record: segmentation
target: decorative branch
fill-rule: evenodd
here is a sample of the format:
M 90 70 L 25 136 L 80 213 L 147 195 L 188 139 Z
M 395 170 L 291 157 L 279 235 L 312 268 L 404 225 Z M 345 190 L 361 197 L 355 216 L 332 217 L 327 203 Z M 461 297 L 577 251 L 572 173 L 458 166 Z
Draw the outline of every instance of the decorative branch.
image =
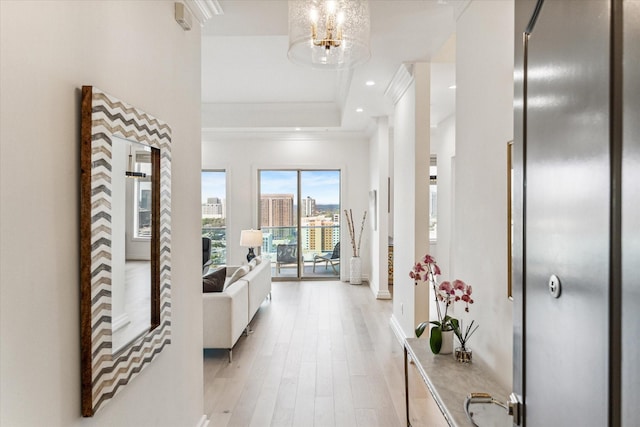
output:
M 360 235 L 358 239 L 357 252 L 359 255 L 360 251 L 360 247 L 363 231 L 366 218 L 367 214 L 367 211 L 365 210 L 363 215 L 360 232 Z
M 358 257 L 364 226 L 365 221 L 366 219 L 367 211 L 365 210 L 363 215 L 361 227 L 359 236 L 356 244 L 356 235 L 354 226 L 352 210 L 350 208 L 348 212 L 345 208 L 344 212 L 347 220 L 347 226 L 349 233 L 354 257 Z

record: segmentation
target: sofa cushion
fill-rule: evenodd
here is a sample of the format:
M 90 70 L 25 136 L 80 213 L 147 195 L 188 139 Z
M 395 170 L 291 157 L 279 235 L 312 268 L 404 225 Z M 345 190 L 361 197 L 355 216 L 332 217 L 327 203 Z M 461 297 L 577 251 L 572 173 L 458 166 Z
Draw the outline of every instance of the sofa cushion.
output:
M 226 267 L 222 267 L 209 273 L 203 277 L 203 293 L 216 292 L 222 292 L 224 288 L 226 275 Z
M 248 273 L 249 273 L 250 269 L 248 265 L 243 265 L 245 266 L 238 267 L 229 278 L 227 278 L 224 284 L 225 289 L 230 285 Z

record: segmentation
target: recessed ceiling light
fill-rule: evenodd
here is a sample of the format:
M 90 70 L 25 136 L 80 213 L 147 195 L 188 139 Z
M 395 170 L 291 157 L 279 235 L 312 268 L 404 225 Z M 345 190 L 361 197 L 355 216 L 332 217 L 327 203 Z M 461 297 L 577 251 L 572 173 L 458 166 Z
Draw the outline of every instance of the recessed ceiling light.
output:
M 449 85 L 449 89 L 456 89 L 456 85 L 455 84 L 450 86 Z
M 356 112 L 360 113 L 364 111 L 363 108 L 358 108 L 357 107 Z
M 296 127 L 295 130 L 295 131 L 299 131 L 302 129 L 300 127 Z
M 368 86 L 373 86 L 375 85 L 375 81 L 371 80 L 367 81 L 365 84 Z

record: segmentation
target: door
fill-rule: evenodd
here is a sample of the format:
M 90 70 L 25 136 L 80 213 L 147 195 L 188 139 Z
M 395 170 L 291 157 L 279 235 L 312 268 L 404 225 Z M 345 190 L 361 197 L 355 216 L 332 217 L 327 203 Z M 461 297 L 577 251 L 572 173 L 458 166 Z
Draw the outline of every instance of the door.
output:
M 539 1 L 537 20 L 529 21 L 536 5 L 532 2 L 516 2 L 516 26 L 524 20 L 519 14 L 525 13 L 530 24 L 519 63 L 522 79 L 515 87 L 523 96 L 523 120 L 516 120 L 516 138 L 522 154 L 524 194 L 522 205 L 524 238 L 521 246 L 522 266 L 520 270 L 524 290 L 516 298 L 516 326 L 514 330 L 515 360 L 514 383 L 524 397 L 526 426 L 567 426 L 598 427 L 610 425 L 610 380 L 615 380 L 610 371 L 618 361 L 611 361 L 610 286 L 612 243 L 611 143 L 610 40 L 610 0 L 588 0 L 583 1 Z
M 260 190 L 260 227 L 266 237 L 266 250 L 272 257 L 272 277 L 298 280 L 307 278 L 336 280 L 340 278 L 340 170 L 261 170 L 259 174 Z

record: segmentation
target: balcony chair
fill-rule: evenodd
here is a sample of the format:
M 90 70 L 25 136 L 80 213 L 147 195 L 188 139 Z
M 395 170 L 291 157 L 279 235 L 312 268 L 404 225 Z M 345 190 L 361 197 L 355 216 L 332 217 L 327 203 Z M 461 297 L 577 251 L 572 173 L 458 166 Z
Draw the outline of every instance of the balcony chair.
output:
M 211 239 L 207 237 L 202 237 L 202 250 L 203 276 L 207 273 L 211 264 L 212 266 L 211 254 L 212 248 Z
M 298 261 L 298 257 L 297 244 L 281 244 L 277 245 L 276 252 L 276 274 L 280 274 L 280 268 L 283 266 L 292 266 L 297 267 Z
M 330 263 L 335 274 L 339 274 L 335 266 L 340 264 L 340 241 L 335 246 L 332 252 L 327 253 L 318 255 L 318 254 L 314 255 L 313 264 L 313 271 L 315 274 L 316 263 L 325 262 L 325 269 L 327 269 L 329 263 Z

